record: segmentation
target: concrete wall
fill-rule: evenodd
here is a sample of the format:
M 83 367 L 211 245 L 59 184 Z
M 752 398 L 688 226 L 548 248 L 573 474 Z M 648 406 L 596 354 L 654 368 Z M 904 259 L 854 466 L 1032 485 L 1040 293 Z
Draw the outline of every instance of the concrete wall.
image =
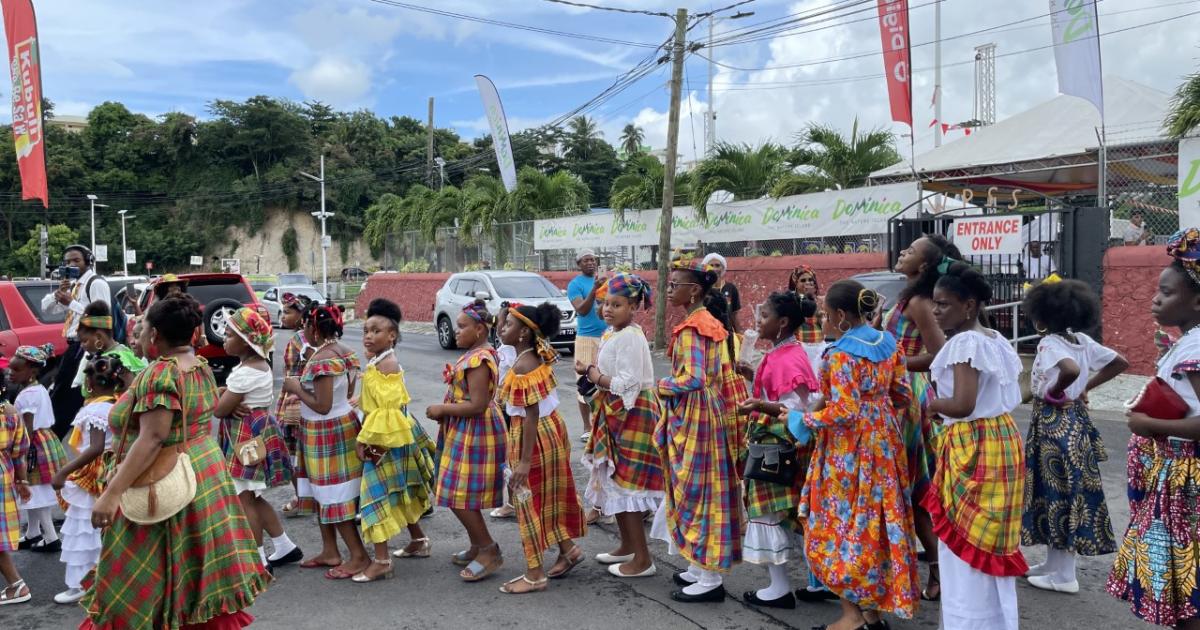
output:
M 1170 264 L 1171 259 L 1160 245 L 1136 247 L 1117 247 L 1108 249 L 1104 258 L 1104 287 L 1102 301 L 1104 343 L 1125 356 L 1130 362 L 1130 374 L 1153 375 L 1158 352 L 1152 340 L 1157 326 L 1150 313 L 1150 304 L 1157 290 L 1159 276 L 1163 268 Z
M 206 253 L 209 263 L 212 256 L 241 259 L 242 274 L 275 274 L 289 271 L 286 257 L 282 248 L 282 238 L 289 225 L 295 227 L 298 242 L 297 261 L 299 267 L 293 271 L 306 273 L 316 281 L 320 283 L 321 274 L 320 223 L 308 213 L 280 211 L 268 211 L 267 223 L 252 236 L 242 227 L 229 228 L 221 248 Z M 328 268 L 331 282 L 339 280 L 342 268 L 350 266 L 368 267 L 379 265 L 361 239 L 351 243 L 345 260 L 341 255 L 342 250 L 339 241 L 335 240 L 328 251 Z M 262 256 L 260 264 L 258 255 Z
M 886 262 L 884 253 L 869 254 L 838 254 L 803 256 L 740 258 L 729 258 L 728 279 L 738 286 L 744 307 L 740 316 L 743 327 L 750 325 L 751 305 L 761 303 L 773 291 L 785 289 L 790 272 L 802 263 L 815 268 L 822 286 L 826 287 L 836 281 L 856 274 L 884 269 Z M 431 321 L 436 292 L 451 274 L 445 273 L 396 274 L 373 274 L 358 297 L 355 311 L 362 313 L 371 299 L 384 296 L 400 305 L 407 321 Z M 565 288 L 576 273 L 556 271 L 541 273 L 558 287 Z M 637 314 L 637 322 L 650 333 L 653 329 L 653 312 L 643 311 Z M 638 273 L 652 284 L 656 284 L 657 272 L 647 271 Z M 680 313 L 670 313 L 673 317 L 668 321 L 675 321 Z

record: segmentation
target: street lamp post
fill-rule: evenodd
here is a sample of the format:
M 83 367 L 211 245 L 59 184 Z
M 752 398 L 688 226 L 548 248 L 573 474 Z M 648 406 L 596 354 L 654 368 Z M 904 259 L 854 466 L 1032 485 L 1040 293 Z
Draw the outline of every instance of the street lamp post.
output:
M 445 177 L 444 168 L 447 162 L 440 156 L 434 159 L 439 169 L 440 183 L 439 190 L 444 189 Z
M 93 194 L 89 194 L 85 197 L 90 200 L 90 215 L 91 233 L 90 246 L 92 254 L 94 255 L 96 250 L 95 227 L 95 211 L 97 196 Z
M 716 114 L 714 110 L 713 96 L 714 62 L 713 40 L 715 23 L 719 20 L 736 20 L 752 16 L 756 13 L 752 12 L 740 12 L 727 18 L 718 18 L 714 15 L 709 15 L 707 55 L 708 59 L 707 112 L 705 130 L 705 156 L 710 158 L 716 143 L 716 131 L 715 126 Z
M 327 249 L 331 245 L 326 232 L 326 219 L 335 215 L 325 211 L 325 186 L 324 155 L 320 156 L 320 177 L 301 171 L 300 174 L 320 184 L 320 211 L 311 213 L 315 217 L 320 220 L 321 230 L 322 272 L 322 294 L 328 297 L 328 287 Z
M 128 277 L 128 253 L 126 237 L 126 219 L 131 218 L 135 218 L 135 215 L 127 215 L 128 211 L 127 208 L 117 211 L 121 218 L 122 248 L 122 253 L 123 271 L 125 276 Z

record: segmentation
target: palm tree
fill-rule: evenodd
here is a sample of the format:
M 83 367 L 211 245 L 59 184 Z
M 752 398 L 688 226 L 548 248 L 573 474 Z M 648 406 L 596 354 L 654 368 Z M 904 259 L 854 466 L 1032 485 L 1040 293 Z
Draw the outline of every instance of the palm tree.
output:
M 863 185 L 871 172 L 890 166 L 900 161 L 900 157 L 894 147 L 894 137 L 889 131 L 874 129 L 860 135 L 856 118 L 848 138 L 841 135 L 836 129 L 824 125 L 812 124 L 798 135 L 798 145 L 792 152 L 788 160 L 795 169 L 778 181 L 772 190 L 772 196 L 779 197 L 834 188 L 851 188 Z
M 568 155 L 577 158 L 582 159 L 587 157 L 589 147 L 592 142 L 604 137 L 595 120 L 584 115 L 573 117 L 568 123 L 568 129 L 565 135 L 564 144 Z
M 621 147 L 624 152 L 627 159 L 632 157 L 640 153 L 645 136 L 643 129 L 631 123 L 625 125 L 621 137 Z
M 511 194 L 510 209 L 513 215 L 510 220 L 520 220 L 582 213 L 588 209 L 589 191 L 588 186 L 577 176 L 566 171 L 559 171 L 549 175 L 529 167 L 524 167 L 518 173 L 518 183 L 516 188 Z
M 736 200 L 760 198 L 770 193 L 775 184 L 788 173 L 787 150 L 778 144 L 768 143 L 757 146 L 718 143 L 711 157 L 701 162 L 693 173 L 691 189 L 691 204 L 701 219 L 706 219 L 707 203 L 715 192 L 724 191 L 731 193 Z
M 1174 138 L 1181 138 L 1200 128 L 1200 71 L 1190 74 L 1177 89 L 1170 102 L 1170 109 L 1164 123 L 1164 127 L 1169 135 Z
M 630 157 L 622 174 L 613 181 L 610 192 L 609 205 L 619 217 L 626 210 L 636 210 L 662 207 L 663 182 L 665 170 L 663 164 L 654 156 L 643 154 L 637 154 Z M 677 173 L 675 186 L 676 198 L 681 200 L 689 197 L 691 178 L 689 173 Z

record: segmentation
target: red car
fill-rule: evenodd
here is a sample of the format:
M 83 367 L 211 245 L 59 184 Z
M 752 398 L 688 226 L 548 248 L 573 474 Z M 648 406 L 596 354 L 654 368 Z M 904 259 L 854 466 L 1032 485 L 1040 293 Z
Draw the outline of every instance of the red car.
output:
M 10 358 L 18 347 L 24 345 L 38 346 L 49 343 L 55 346 L 55 364 L 58 358 L 66 349 L 66 342 L 62 335 L 65 313 L 42 315 L 41 302 L 44 296 L 53 292 L 58 286 L 58 282 L 39 280 L 23 281 L 0 281 L 0 355 Z
M 223 349 L 226 325 L 230 316 L 243 306 L 252 308 L 269 320 L 269 314 L 248 281 L 241 274 L 225 273 L 190 273 L 177 275 L 179 279 L 187 282 L 187 292 L 200 303 L 202 310 L 202 329 L 208 344 L 198 349 L 197 354 L 206 358 L 213 370 L 218 384 L 223 384 L 228 373 L 238 362 L 238 358 L 229 356 Z M 155 302 L 154 289 L 162 278 L 155 278 L 139 298 L 140 311 L 144 313 Z

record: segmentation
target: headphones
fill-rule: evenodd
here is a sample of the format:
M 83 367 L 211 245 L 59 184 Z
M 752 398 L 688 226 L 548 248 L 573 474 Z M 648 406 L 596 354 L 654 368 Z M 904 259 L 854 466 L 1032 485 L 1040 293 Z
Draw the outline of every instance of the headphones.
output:
M 64 253 L 74 250 L 80 252 L 83 256 L 86 264 L 90 267 L 94 265 L 95 259 L 94 255 L 89 248 L 81 244 L 73 244 L 68 246 L 64 249 Z

